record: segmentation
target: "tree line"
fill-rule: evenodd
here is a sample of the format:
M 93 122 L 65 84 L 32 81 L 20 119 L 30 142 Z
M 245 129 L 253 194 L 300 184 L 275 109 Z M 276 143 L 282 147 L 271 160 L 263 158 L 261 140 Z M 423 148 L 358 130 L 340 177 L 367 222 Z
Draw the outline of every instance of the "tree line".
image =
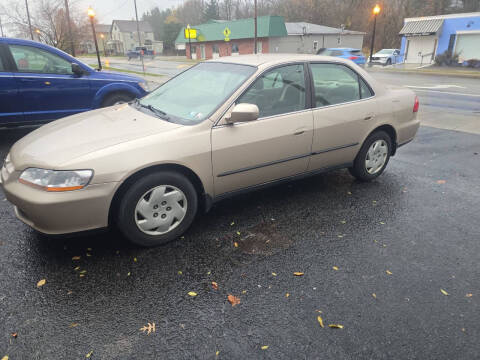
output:
M 400 44 L 399 32 L 403 26 L 404 18 L 464 12 L 480 11 L 480 0 L 257 0 L 257 7 L 258 15 L 276 15 L 283 16 L 286 22 L 298 22 L 303 21 L 316 24 L 365 32 L 371 34 L 373 23 L 372 9 L 378 3 L 383 9 L 377 19 L 377 27 L 376 48 L 397 48 Z M 173 50 L 175 40 L 181 28 L 189 24 L 193 26 L 215 19 L 232 20 L 253 17 L 254 11 L 253 0 L 187 0 L 182 4 L 173 8 L 161 10 L 157 6 L 144 14 L 143 19 L 149 21 L 154 30 L 156 39 L 164 41 L 164 48 Z M 370 35 L 365 38 L 364 46 L 369 47 Z

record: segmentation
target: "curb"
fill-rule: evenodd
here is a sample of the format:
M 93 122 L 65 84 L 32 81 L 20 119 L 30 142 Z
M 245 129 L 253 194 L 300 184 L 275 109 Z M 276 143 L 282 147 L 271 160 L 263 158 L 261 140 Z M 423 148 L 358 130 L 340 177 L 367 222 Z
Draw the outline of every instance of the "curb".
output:
M 368 72 L 394 73 L 407 74 L 428 75 L 447 76 L 467 78 L 480 78 L 480 72 L 446 72 L 422 70 L 412 70 L 390 69 L 368 69 L 364 69 Z

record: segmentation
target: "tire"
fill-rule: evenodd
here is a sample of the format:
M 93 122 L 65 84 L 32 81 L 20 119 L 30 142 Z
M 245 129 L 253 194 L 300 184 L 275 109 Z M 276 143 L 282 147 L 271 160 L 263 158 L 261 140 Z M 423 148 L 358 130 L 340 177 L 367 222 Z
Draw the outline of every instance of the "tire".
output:
M 101 105 L 101 107 L 107 107 L 112 106 L 117 104 L 126 103 L 134 99 L 134 97 L 128 94 L 124 93 L 113 93 L 115 94 L 108 95 L 103 101 Z
M 184 175 L 171 171 L 159 171 L 145 176 L 136 181 L 125 193 L 121 199 L 116 219 L 117 226 L 121 232 L 130 242 L 143 247 L 151 247 L 165 244 L 181 236 L 189 227 L 193 221 L 197 212 L 198 204 L 197 192 L 191 182 Z
M 376 131 L 367 138 L 361 148 L 354 161 L 353 166 L 348 169 L 351 175 L 360 181 L 367 182 L 376 178 L 383 173 L 389 161 L 392 151 L 392 139 L 385 131 Z M 374 144 L 378 144 L 376 150 L 372 150 Z M 367 166 L 367 161 L 369 161 L 369 166 Z
M 387 60 L 385 65 L 387 66 L 392 65 L 392 62 L 390 58 L 388 59 Z

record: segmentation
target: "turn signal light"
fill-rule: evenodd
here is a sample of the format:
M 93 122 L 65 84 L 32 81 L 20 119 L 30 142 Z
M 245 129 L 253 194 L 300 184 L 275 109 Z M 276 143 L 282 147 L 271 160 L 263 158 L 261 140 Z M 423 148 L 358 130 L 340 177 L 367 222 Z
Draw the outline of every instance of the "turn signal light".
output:
M 351 60 L 355 60 L 359 58 L 356 56 L 350 56 L 349 59 Z
M 417 96 L 415 98 L 414 108 L 413 106 L 413 112 L 416 113 L 418 112 L 419 108 L 419 100 Z

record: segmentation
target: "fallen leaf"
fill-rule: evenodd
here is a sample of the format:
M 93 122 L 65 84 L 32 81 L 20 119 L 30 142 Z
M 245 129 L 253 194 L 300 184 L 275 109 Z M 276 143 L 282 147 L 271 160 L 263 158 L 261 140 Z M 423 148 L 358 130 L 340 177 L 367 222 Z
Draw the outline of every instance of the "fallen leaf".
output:
M 390 270 L 386 270 L 386 272 L 388 275 L 392 275 L 392 272 Z
M 68 326 L 71 328 L 77 327 L 79 324 L 77 323 L 72 323 Z
M 321 327 L 324 328 L 323 320 L 321 316 L 317 316 L 317 319 Z
M 131 272 L 129 272 L 128 271 L 127 276 L 130 276 L 131 274 Z
M 18 334 L 16 332 L 12 332 L 14 333 L 11 333 L 11 335 L 13 338 L 17 338 Z
M 156 331 L 155 327 L 155 323 L 153 322 L 154 323 L 149 323 L 141 328 L 140 327 L 140 331 L 144 332 L 148 332 L 147 333 L 148 336 L 151 332 L 155 332 Z
M 9 360 L 9 359 L 8 355 L 4 355 L 6 356 L 2 357 L 2 360 Z
M 239 237 L 240 235 L 242 234 L 238 231 L 236 232 Z
M 347 193 L 348 195 L 352 195 L 352 192 L 348 191 Z
M 86 358 L 90 358 L 92 356 L 93 352 L 94 351 L 90 351 L 90 352 L 86 354 Z
M 198 295 L 196 292 L 191 291 L 187 293 L 189 294 L 188 295 L 192 297 L 194 297 Z
M 336 271 L 340 270 L 339 269 L 337 266 L 333 266 L 332 269 Z
M 38 280 L 37 287 L 41 287 L 45 285 L 46 283 L 46 279 L 43 279 L 39 281 Z
M 67 291 L 67 295 L 71 295 L 73 292 L 74 291 Z
M 339 238 L 343 238 L 344 236 L 340 234 L 336 236 Z
M 385 225 L 385 222 L 381 221 L 380 223 L 381 225 Z
M 85 276 L 85 274 L 80 274 L 79 277 L 81 277 L 81 278 Z
M 77 261 L 81 259 L 81 256 L 76 256 L 72 257 L 73 262 L 74 261 Z
M 277 273 L 273 272 L 272 273 L 271 272 L 272 276 L 277 276 Z
M 464 332 L 467 330 L 464 328 L 462 328 L 461 331 Z
M 437 184 L 445 184 L 446 182 L 446 180 L 437 180 Z
M 242 293 L 242 294 L 246 294 L 247 292 L 247 290 L 243 290 Z
M 233 295 L 229 294 L 228 297 L 227 296 L 229 302 L 231 303 L 232 307 L 236 306 L 236 305 L 240 304 L 240 299 L 237 297 Z
M 332 328 L 343 329 L 344 327 L 343 325 L 339 324 L 329 324 L 329 327 Z
M 322 311 L 320 310 L 314 310 L 318 313 L 322 313 Z
M 294 276 L 302 276 L 305 274 L 302 272 L 294 272 L 294 274 L 293 272 Z
M 469 297 L 468 298 L 473 296 L 473 294 L 469 293 L 465 295 L 467 296 L 465 297 Z
M 372 295 L 376 300 L 377 297 L 375 293 L 372 293 Z
M 289 293 L 286 293 L 285 297 L 287 298 L 291 295 Z
M 178 275 L 182 275 L 184 273 L 181 271 L 182 270 L 178 271 Z
M 87 251 L 92 251 L 92 248 L 87 248 Z
M 137 262 L 137 258 L 135 256 L 133 259 L 134 262 Z
M 233 220 L 230 225 L 231 226 L 235 225 L 235 222 Z
M 448 292 L 443 289 L 440 289 L 440 291 L 441 291 L 443 295 L 447 296 L 450 294 Z
M 73 269 L 76 271 L 77 271 L 81 268 L 78 266 Z
M 84 274 L 88 272 L 86 270 L 82 270 L 81 272 L 80 270 L 80 274 Z
M 340 224 L 346 224 L 346 221 L 344 220 L 339 221 L 342 223 Z
M 239 246 L 237 242 L 234 242 L 234 247 L 237 248 L 239 247 L 237 246 Z
M 88 257 L 89 257 L 93 256 L 89 253 L 86 253 L 87 258 Z
M 262 350 L 266 350 L 270 347 L 267 345 L 265 345 L 261 347 Z
M 220 352 L 221 351 L 216 351 L 216 356 L 218 356 Z
M 215 282 L 211 282 L 212 286 L 212 287 L 214 290 L 218 290 L 218 284 Z
M 208 270 L 207 275 L 211 275 L 211 271 L 209 271 Z

